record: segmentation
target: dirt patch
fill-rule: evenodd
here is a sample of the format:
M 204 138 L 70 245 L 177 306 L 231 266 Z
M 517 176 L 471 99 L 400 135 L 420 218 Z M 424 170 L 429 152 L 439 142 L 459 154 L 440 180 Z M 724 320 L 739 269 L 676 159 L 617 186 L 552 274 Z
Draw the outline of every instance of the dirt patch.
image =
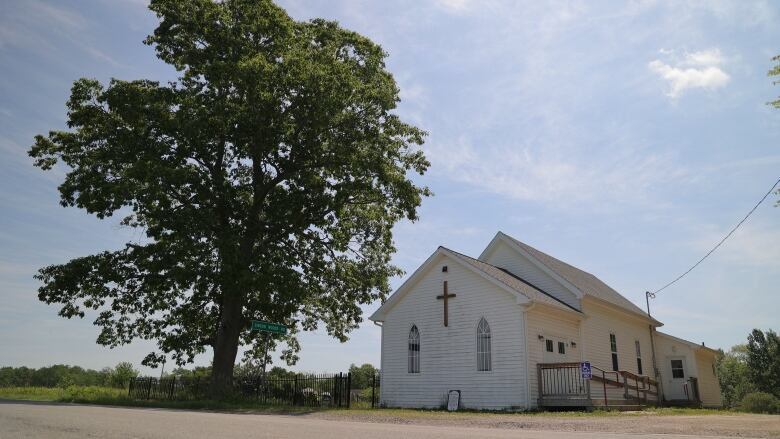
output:
M 584 416 L 580 417 L 519 414 L 461 414 L 412 412 L 408 415 L 391 413 L 386 415 L 380 410 L 374 412 L 351 412 L 347 411 L 315 413 L 305 415 L 318 418 L 345 421 L 404 424 L 461 426 L 491 428 L 564 431 L 692 435 L 703 436 L 723 436 L 753 438 L 780 438 L 780 416 L 774 415 L 734 414 L 700 415 L 676 415 L 672 416 L 641 412 L 607 416 Z

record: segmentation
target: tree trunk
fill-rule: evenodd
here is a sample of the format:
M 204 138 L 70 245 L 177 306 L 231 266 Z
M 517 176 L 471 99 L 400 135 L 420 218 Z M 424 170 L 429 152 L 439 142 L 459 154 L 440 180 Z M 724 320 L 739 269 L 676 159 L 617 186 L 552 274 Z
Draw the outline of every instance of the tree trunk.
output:
M 211 380 L 209 392 L 211 398 L 219 399 L 229 395 L 232 389 L 233 372 L 239 343 L 239 338 L 243 323 L 242 309 L 243 305 L 239 296 L 233 295 L 225 295 L 223 303 L 222 312 L 214 350 Z

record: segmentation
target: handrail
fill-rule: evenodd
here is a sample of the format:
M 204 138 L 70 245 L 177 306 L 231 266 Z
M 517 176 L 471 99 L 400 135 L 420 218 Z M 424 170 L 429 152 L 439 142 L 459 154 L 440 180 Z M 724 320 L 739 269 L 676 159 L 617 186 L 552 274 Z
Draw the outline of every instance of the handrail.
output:
M 614 389 L 623 389 L 623 398 L 628 399 L 636 399 L 640 404 L 649 402 L 648 396 L 655 400 L 659 400 L 659 391 L 658 382 L 648 376 L 636 374 L 632 372 L 624 370 L 611 371 L 605 370 L 597 366 L 591 365 L 592 381 L 600 382 L 603 389 L 603 395 L 604 405 L 608 406 L 609 402 L 607 388 L 609 386 Z M 563 363 L 537 363 L 539 378 L 539 396 L 543 397 L 543 370 L 566 369 L 579 368 L 582 363 L 576 362 L 567 362 Z M 587 392 L 590 396 L 590 381 L 587 381 Z

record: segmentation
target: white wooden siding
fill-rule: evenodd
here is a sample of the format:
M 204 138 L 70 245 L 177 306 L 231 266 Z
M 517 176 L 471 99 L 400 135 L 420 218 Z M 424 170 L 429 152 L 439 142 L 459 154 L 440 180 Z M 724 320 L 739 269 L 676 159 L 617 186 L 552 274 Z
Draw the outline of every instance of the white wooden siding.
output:
M 578 320 L 564 316 L 558 311 L 538 305 L 526 312 L 527 324 L 527 341 L 529 361 L 528 367 L 530 398 L 531 407 L 536 407 L 538 403 L 538 381 L 537 364 L 544 363 L 545 339 L 549 337 L 559 338 L 567 342 L 566 355 L 560 362 L 581 362 L 581 349 L 579 325 Z M 571 342 L 575 343 L 577 347 L 571 347 Z M 554 349 L 557 353 L 557 344 Z M 540 335 L 545 338 L 540 339 Z
M 718 379 L 713 367 L 715 360 L 714 354 L 700 351 L 696 353 L 697 374 L 699 388 L 702 404 L 706 407 L 720 407 L 722 404 L 722 398 Z
M 523 279 L 539 288 L 543 291 L 577 309 L 581 308 L 580 307 L 579 299 L 569 290 L 551 276 L 536 266 L 524 256 L 504 243 L 500 241 L 491 252 L 487 254 L 481 259 L 485 262 L 504 269 Z
M 656 338 L 656 347 L 662 381 L 668 400 L 671 393 L 669 388 L 672 384 L 672 380 L 670 368 L 670 357 L 685 357 L 685 376 L 686 380 L 691 377 L 697 378 L 700 396 L 703 404 L 708 407 L 718 407 L 722 405 L 720 388 L 717 377 L 712 370 L 712 365 L 715 360 L 713 353 L 700 349 L 694 344 L 678 340 L 665 334 L 658 334 Z
M 613 310 L 586 297 L 582 302 L 585 319 L 582 324 L 583 342 L 583 357 L 585 361 L 590 361 L 592 365 L 607 371 L 612 371 L 612 363 L 610 339 L 610 333 L 614 333 L 616 337 L 619 370 L 624 370 L 634 373 L 638 373 L 636 358 L 635 340 L 640 342 L 642 357 L 643 374 L 652 377 L 652 355 L 649 328 L 648 324 L 621 311 Z
M 671 359 L 680 357 L 684 358 L 684 373 L 686 382 L 690 376 L 696 377 L 697 373 L 697 367 L 695 353 L 689 344 L 675 340 L 662 334 L 658 334 L 655 339 L 656 345 L 659 370 L 664 391 L 664 395 L 667 400 L 678 399 L 683 399 L 682 396 L 675 396 L 675 391 L 680 395 L 684 393 L 679 389 L 672 389 L 672 387 L 678 385 L 673 379 L 670 365 Z
M 461 389 L 461 407 L 477 409 L 513 409 L 525 408 L 526 395 L 523 320 L 522 306 L 518 305 L 515 297 L 442 254 L 399 303 L 389 310 L 382 327 L 382 366 L 381 403 L 391 407 L 421 407 L 434 408 L 446 405 L 447 391 Z M 476 326 L 483 316 L 491 326 L 492 370 L 488 372 L 477 372 L 476 347 Z M 407 374 L 407 336 L 413 323 L 420 330 L 420 373 Z M 436 298 L 442 291 L 442 281 L 447 279 L 449 292 L 457 295 L 449 300 L 449 327 L 443 327 L 443 302 Z M 440 272 L 443 265 L 448 265 L 448 273 Z

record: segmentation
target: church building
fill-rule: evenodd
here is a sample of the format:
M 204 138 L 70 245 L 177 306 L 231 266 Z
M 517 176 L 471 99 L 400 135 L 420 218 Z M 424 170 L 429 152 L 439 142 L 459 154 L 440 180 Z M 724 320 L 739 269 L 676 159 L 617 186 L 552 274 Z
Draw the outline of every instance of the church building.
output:
M 582 407 L 605 406 L 618 408 L 660 404 L 720 406 L 721 397 L 714 364 L 716 350 L 660 332 L 661 323 L 593 275 L 561 261 L 499 231 L 477 259 L 443 247 L 438 248 L 369 319 L 382 327 L 381 356 L 381 405 L 389 407 L 441 408 L 448 404 L 448 395 L 457 393 L 460 409 L 521 410 L 561 406 Z

